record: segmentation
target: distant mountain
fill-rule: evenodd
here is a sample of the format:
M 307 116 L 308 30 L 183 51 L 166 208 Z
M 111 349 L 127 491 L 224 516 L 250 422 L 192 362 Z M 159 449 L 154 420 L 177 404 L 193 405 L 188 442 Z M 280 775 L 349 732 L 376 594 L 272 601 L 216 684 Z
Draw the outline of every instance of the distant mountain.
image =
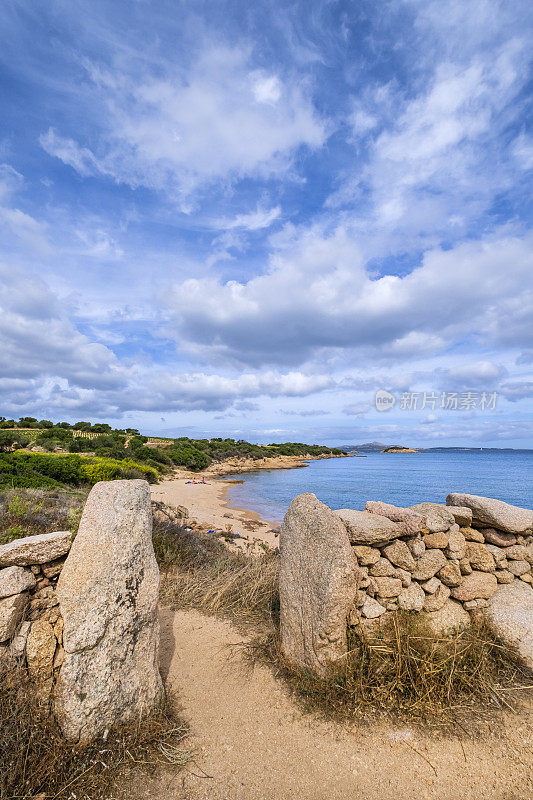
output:
M 389 445 L 383 443 L 374 441 L 375 442 L 371 442 L 342 447 L 347 452 L 379 452 Z

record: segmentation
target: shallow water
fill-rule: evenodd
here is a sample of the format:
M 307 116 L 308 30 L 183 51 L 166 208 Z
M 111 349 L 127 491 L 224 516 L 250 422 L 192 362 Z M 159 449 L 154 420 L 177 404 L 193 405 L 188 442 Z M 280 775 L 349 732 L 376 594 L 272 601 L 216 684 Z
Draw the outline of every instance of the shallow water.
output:
M 292 499 L 301 492 L 311 492 L 332 508 L 345 508 L 363 509 L 367 500 L 381 500 L 403 507 L 424 501 L 445 502 L 446 495 L 451 492 L 463 492 L 497 498 L 515 505 L 533 508 L 533 451 L 496 452 L 484 451 L 465 451 L 461 452 L 404 454 L 370 454 L 365 458 L 343 458 L 313 461 L 306 468 L 285 470 L 266 470 L 235 476 L 245 482 L 230 488 L 228 499 L 232 505 L 257 512 L 266 520 L 281 521 Z

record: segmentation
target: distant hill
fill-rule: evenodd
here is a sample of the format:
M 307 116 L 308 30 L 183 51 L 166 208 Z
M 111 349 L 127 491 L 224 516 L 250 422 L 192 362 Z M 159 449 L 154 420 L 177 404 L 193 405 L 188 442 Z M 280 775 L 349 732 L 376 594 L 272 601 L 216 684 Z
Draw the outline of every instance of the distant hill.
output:
M 347 452 L 380 452 L 389 445 L 383 443 L 374 441 L 375 442 L 371 442 L 349 446 L 342 448 Z

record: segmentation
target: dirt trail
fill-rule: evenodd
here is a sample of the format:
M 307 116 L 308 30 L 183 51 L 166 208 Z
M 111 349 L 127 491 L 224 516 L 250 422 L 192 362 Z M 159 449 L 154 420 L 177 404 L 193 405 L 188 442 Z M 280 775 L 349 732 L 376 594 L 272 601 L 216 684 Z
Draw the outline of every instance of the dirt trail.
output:
M 160 800 L 292 800 L 398 800 L 519 800 L 533 797 L 531 715 L 507 715 L 492 734 L 478 739 L 438 738 L 411 728 L 382 723 L 348 728 L 301 713 L 282 686 L 262 665 L 250 671 L 236 658 L 228 660 L 227 644 L 241 642 L 243 637 L 227 622 L 194 613 L 162 611 L 162 665 L 168 684 L 178 693 L 183 715 L 191 724 L 191 744 L 199 750 L 196 764 L 180 774 L 169 771 L 153 780 L 143 780 L 130 796 Z

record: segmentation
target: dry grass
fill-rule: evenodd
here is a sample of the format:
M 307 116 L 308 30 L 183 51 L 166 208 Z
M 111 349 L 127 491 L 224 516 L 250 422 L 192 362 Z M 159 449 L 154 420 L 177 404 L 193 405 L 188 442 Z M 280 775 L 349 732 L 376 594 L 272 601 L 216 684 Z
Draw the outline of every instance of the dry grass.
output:
M 531 681 L 519 663 L 513 650 L 497 641 L 483 623 L 475 623 L 466 631 L 441 640 L 422 637 L 417 633 L 414 616 L 404 612 L 397 612 L 389 625 L 377 635 L 357 635 L 354 629 L 349 629 L 348 653 L 329 669 L 323 678 L 288 664 L 281 651 L 278 631 L 257 639 L 247 648 L 248 659 L 266 661 L 285 679 L 308 710 L 318 710 L 329 716 L 344 718 L 371 716 L 381 712 L 404 719 L 448 727 L 461 718 L 497 710 L 519 708 L 526 692 L 532 690 Z
M 179 767 L 184 766 L 192 757 L 191 752 L 178 745 L 188 732 L 185 724 L 173 716 L 169 699 L 156 713 L 149 717 L 111 730 L 105 739 L 101 738 L 86 746 L 74 745 L 64 739 L 49 707 L 38 704 L 24 670 L 19 668 L 10 670 L 1 675 L 2 689 L 0 697 L 0 800 L 28 800 L 42 794 L 49 800 L 71 798 L 78 800 L 90 800 L 109 799 L 122 796 L 119 787 L 133 770 L 153 771 L 158 765 L 169 764 Z
M 59 530 L 69 530 L 76 534 L 87 494 L 87 491 L 73 490 L 11 489 L 0 494 L 0 545 L 22 537 Z

